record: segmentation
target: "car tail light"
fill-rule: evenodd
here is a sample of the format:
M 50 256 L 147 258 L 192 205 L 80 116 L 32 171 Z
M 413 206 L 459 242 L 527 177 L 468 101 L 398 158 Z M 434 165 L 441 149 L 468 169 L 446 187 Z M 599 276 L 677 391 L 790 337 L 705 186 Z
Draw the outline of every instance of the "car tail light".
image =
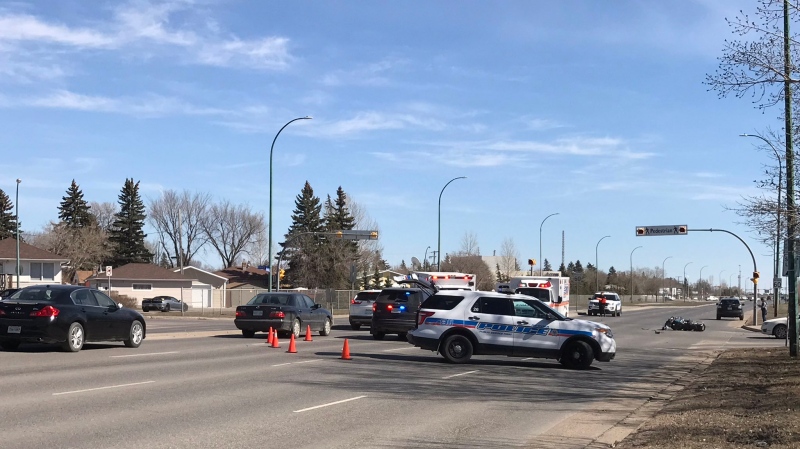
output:
M 418 316 L 418 325 L 420 325 L 424 323 L 425 319 L 435 314 L 435 312 L 429 311 L 419 311 Z
M 351 300 L 351 304 L 360 304 L 363 302 L 361 301 L 357 301 L 355 297 Z
M 60 312 L 57 308 L 48 305 L 41 309 L 37 311 L 32 311 L 29 316 L 36 317 L 57 317 Z
M 238 310 L 235 313 L 235 317 L 238 318 L 243 318 L 247 315 L 246 314 L 244 311 Z
M 0 309 L 0 316 L 5 316 L 6 314 L 4 310 Z
M 274 311 L 270 313 L 269 317 L 272 318 L 278 318 L 282 319 L 285 318 L 285 313 L 282 311 Z
M 374 313 L 377 309 L 377 303 L 373 303 L 372 308 L 372 309 Z

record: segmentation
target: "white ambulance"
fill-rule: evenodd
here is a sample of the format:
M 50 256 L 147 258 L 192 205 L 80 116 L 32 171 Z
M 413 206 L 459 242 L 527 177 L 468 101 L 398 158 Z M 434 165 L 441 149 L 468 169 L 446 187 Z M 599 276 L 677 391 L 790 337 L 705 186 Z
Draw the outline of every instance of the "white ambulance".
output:
M 551 309 L 555 310 L 565 316 L 569 316 L 569 291 L 570 281 L 569 277 L 564 277 L 560 276 L 560 272 L 551 272 L 547 271 L 542 273 L 542 275 L 513 277 L 507 282 L 502 282 L 496 283 L 495 291 L 506 293 L 517 293 L 535 297 L 548 305 Z M 544 290 L 550 291 L 545 294 Z
M 412 272 L 412 275 L 416 275 L 416 278 L 427 282 L 436 286 L 439 291 L 446 290 L 463 290 L 476 291 L 476 276 L 473 274 L 469 274 L 454 272 Z

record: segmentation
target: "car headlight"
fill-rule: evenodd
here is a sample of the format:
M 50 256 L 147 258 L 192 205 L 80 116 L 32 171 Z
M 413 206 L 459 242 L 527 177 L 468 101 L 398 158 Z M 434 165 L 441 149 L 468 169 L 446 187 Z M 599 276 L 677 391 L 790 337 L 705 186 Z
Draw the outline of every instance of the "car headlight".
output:
M 599 333 L 604 334 L 610 338 L 613 338 L 613 334 L 610 328 L 596 328 L 596 331 Z

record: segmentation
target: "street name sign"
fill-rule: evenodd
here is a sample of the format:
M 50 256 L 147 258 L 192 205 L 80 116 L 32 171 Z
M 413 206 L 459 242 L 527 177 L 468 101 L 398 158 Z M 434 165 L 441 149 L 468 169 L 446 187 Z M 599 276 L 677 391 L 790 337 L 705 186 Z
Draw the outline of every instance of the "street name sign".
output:
M 688 225 L 660 225 L 658 226 L 638 226 L 635 228 L 636 236 L 657 236 L 680 235 L 684 235 L 688 234 Z

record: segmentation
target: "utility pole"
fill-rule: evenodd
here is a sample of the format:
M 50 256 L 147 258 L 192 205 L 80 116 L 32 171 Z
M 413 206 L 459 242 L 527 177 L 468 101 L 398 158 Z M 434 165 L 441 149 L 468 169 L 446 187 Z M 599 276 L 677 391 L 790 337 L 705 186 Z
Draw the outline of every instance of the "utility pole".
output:
M 795 260 L 795 243 L 796 217 L 794 191 L 794 153 L 792 145 L 793 139 L 792 131 L 793 127 L 792 116 L 792 67 L 789 28 L 789 0 L 784 0 L 783 4 L 784 24 L 784 71 L 783 76 L 784 80 L 785 118 L 786 178 L 787 230 L 786 256 L 788 268 L 787 273 L 788 281 L 789 311 L 788 324 L 790 357 L 798 357 L 798 302 L 796 288 L 797 282 Z

